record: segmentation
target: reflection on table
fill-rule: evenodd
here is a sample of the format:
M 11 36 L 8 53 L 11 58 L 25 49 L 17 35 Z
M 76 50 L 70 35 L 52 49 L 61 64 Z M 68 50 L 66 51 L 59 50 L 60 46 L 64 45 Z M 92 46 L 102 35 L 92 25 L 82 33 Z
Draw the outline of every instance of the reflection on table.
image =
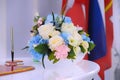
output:
M 93 79 L 96 74 L 97 76 L 97 72 L 98 73 L 100 69 L 99 65 L 91 61 L 86 60 L 82 60 L 78 62 L 75 62 L 75 63 L 69 60 L 61 61 L 55 64 L 52 64 L 50 61 L 46 60 L 45 63 L 46 68 L 45 69 L 43 68 L 41 63 L 40 62 L 36 62 L 38 63 L 32 61 L 31 58 L 22 58 L 23 62 L 24 60 L 24 65 L 28 66 L 32 66 L 36 68 L 35 69 L 30 71 L 19 73 L 13 74 L 2 76 L 0 76 L 0 80 L 92 80 L 92 77 Z M 21 59 L 20 57 L 19 59 Z

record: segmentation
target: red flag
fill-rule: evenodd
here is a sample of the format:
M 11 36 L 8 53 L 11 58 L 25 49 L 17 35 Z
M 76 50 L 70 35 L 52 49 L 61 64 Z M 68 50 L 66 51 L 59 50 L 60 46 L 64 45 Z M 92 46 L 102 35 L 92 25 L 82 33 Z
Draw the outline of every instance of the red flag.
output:
M 79 26 L 83 27 L 83 28 L 86 32 L 88 28 L 87 27 L 88 11 L 87 9 L 89 9 L 86 7 L 90 6 L 88 4 L 90 3 L 86 0 L 74 0 L 74 3 L 72 7 L 67 11 L 66 15 L 70 17 L 71 17 L 72 20 L 75 25 L 79 25 Z M 64 12 L 67 2 L 68 1 L 70 0 L 63 0 L 62 8 L 62 12 L 63 10 Z M 82 5 L 86 6 L 85 7 L 85 15 L 84 13 L 84 9 L 83 11 Z
M 107 52 L 106 61 L 108 64 L 106 68 L 110 68 L 111 66 L 111 51 L 113 40 L 113 24 L 110 19 L 110 17 L 111 17 L 113 13 L 112 12 L 112 0 L 105 0 L 105 14 L 106 28 L 107 42 Z
M 65 14 L 64 13 L 66 9 L 67 3 L 68 0 L 62 0 L 62 5 L 61 14 Z

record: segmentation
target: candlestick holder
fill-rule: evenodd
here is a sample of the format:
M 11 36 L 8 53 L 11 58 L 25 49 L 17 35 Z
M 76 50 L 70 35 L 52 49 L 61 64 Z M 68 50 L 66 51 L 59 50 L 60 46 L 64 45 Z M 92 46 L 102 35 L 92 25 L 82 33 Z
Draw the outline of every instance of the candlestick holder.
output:
M 11 61 L 6 61 L 5 64 L 7 66 L 12 66 L 23 65 L 23 61 L 21 60 L 14 60 L 14 51 L 11 51 Z
M 5 64 L 7 66 L 14 66 L 23 65 L 24 64 L 22 60 L 16 60 L 12 61 L 6 61 Z
M 29 71 L 30 70 L 34 70 L 35 68 L 31 66 L 25 66 L 23 65 L 23 61 L 21 60 L 14 60 L 14 41 L 13 32 L 13 28 L 11 28 L 11 60 L 5 62 L 5 65 L 0 65 L 0 76 L 11 74 L 22 72 Z M 20 65 L 20 66 L 19 67 L 19 65 Z

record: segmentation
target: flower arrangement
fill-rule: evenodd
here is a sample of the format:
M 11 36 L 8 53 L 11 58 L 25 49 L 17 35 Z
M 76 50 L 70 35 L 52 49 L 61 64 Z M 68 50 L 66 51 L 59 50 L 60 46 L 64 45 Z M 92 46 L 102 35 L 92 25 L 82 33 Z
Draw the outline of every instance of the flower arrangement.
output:
M 49 60 L 55 63 L 62 59 L 69 59 L 73 60 L 76 59 L 77 53 L 78 55 L 81 51 L 82 53 L 80 54 L 85 54 L 90 52 L 94 47 L 95 46 L 93 42 L 93 41 L 90 40 L 89 35 L 85 32 L 84 32 L 82 28 L 78 26 L 75 26 L 72 22 L 71 18 L 66 16 L 60 15 L 58 15 L 53 13 L 45 17 L 35 16 L 34 20 L 35 24 L 32 28 L 31 32 L 31 36 L 32 36 L 28 43 L 29 48 L 28 51 L 32 54 L 35 61 L 39 61 L 42 57 L 42 62 L 44 69 L 45 67 L 44 63 L 44 59 L 45 55 L 47 55 Z

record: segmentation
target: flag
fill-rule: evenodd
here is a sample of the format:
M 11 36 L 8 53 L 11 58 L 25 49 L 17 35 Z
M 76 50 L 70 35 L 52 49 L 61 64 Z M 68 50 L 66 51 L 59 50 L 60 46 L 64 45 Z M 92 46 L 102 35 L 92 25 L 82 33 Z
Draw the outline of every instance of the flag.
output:
M 95 60 L 100 58 L 106 55 L 106 37 L 105 33 L 103 20 L 101 11 L 99 5 L 98 0 L 90 0 L 89 13 L 88 29 L 88 31 L 89 35 L 90 33 L 90 37 L 94 42 L 96 46 L 95 47 L 90 53 L 89 56 L 89 60 Z
M 87 20 L 88 14 L 87 16 L 88 11 L 86 7 L 87 5 L 87 8 L 89 3 L 88 0 L 74 0 L 74 3 L 72 7 L 66 12 L 66 16 L 67 16 L 71 17 L 72 21 L 75 25 L 79 25 L 79 26 L 83 27 L 83 28 L 86 32 L 88 28 L 87 25 Z M 65 11 L 65 6 L 66 8 L 67 1 L 69 2 L 71 0 L 64 0 L 63 0 L 62 7 L 62 11 Z M 83 6 L 85 6 L 85 12 L 84 14 Z
M 61 13 L 63 16 L 65 13 L 66 8 L 67 4 L 68 1 L 66 0 L 62 0 L 62 4 Z
M 105 21 L 106 25 L 105 23 L 106 30 L 105 33 L 106 31 L 106 36 L 103 35 L 103 38 L 98 37 L 100 36 L 96 37 L 96 38 L 100 39 L 95 41 L 96 46 L 98 45 L 99 49 L 98 47 L 97 49 L 95 48 L 96 50 L 92 51 L 93 52 L 89 55 L 89 59 L 91 60 L 95 60 L 93 61 L 97 63 L 100 65 L 100 70 L 99 74 L 102 80 L 104 80 L 104 75 L 105 77 L 104 72 L 105 70 L 111 67 L 111 52 L 113 37 L 113 32 L 112 25 L 113 27 L 111 20 L 110 22 L 110 18 L 112 15 L 112 0 L 104 0 L 105 6 Z M 101 15 L 100 9 L 98 4 L 98 0 L 90 0 L 90 8 L 89 13 L 90 11 L 89 20 L 89 25 L 88 23 L 89 27 L 89 30 L 91 37 L 94 36 L 95 32 L 102 30 L 103 30 L 105 29 L 100 29 L 98 27 L 101 25 L 102 26 L 99 21 L 98 24 L 99 22 L 99 26 L 97 25 L 96 25 L 96 21 L 92 20 L 95 18 L 95 14 L 97 13 L 94 12 L 93 11 L 91 16 L 91 9 L 92 7 L 99 12 L 100 15 L 96 17 L 97 19 L 102 20 L 101 17 L 100 19 Z M 100 47 L 101 46 L 97 44 L 99 43 L 99 40 L 104 41 L 100 44 L 104 43 L 104 45 L 103 45 Z M 94 24 L 95 28 L 96 27 L 99 29 L 98 30 L 92 29 L 94 27 L 90 27 L 92 26 L 91 23 Z M 104 31 L 102 32 L 103 31 L 99 32 L 102 34 Z M 104 37 L 106 37 L 106 41 L 105 39 Z M 103 50 L 103 52 L 101 51 L 99 50 Z M 101 22 L 102 24 L 103 21 L 101 21 Z M 95 4 L 96 6 L 93 5 Z M 103 48 L 105 49 L 100 49 Z M 94 10 L 93 8 L 92 10 Z M 96 43 L 97 41 L 98 43 Z M 98 49 L 98 52 L 97 50 Z
M 99 74 L 102 80 L 104 80 L 104 74 L 105 66 L 105 62 L 103 61 L 103 57 L 106 56 L 107 49 L 106 46 L 107 46 L 106 43 L 106 37 L 105 33 L 103 20 L 101 11 L 100 6 L 98 2 L 98 0 L 90 0 L 89 3 L 89 11 L 88 26 L 88 31 L 92 40 L 93 40 L 96 46 L 95 46 L 94 50 L 90 52 L 90 55 L 88 55 L 88 59 L 93 61 L 99 64 L 100 68 L 100 70 Z
M 105 0 L 105 16 L 106 28 L 106 32 L 107 46 L 107 55 L 105 56 L 106 66 L 107 64 L 106 69 L 107 69 L 111 67 L 111 51 L 113 40 L 113 22 L 109 19 L 111 18 L 113 13 L 112 10 L 112 0 Z

